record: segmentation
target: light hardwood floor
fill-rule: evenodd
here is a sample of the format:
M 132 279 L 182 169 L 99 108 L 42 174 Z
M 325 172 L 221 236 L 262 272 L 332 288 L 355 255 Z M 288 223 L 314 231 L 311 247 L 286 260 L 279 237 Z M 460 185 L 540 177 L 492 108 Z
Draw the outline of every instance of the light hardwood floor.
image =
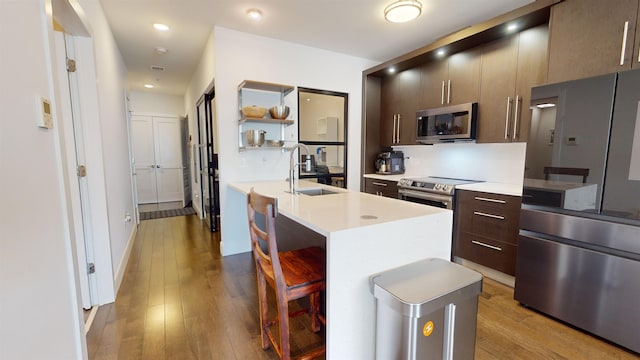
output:
M 220 257 L 218 233 L 211 233 L 194 215 L 142 221 L 116 302 L 100 307 L 87 338 L 89 359 L 278 359 L 273 350 L 261 350 L 254 267 L 250 253 Z M 476 348 L 476 359 L 638 359 L 640 356 L 608 343 L 521 306 L 513 298 L 513 289 L 486 278 L 479 301 Z M 323 338 L 306 330 L 307 320 L 298 318 L 292 323 L 294 351 L 314 346 Z

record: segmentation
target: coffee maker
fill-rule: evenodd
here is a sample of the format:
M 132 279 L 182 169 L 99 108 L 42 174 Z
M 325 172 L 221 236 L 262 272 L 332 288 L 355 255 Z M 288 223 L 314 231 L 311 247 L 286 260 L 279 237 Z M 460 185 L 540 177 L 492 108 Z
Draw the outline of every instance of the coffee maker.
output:
M 378 174 L 403 174 L 405 170 L 404 163 L 404 155 L 402 151 L 387 151 L 379 153 L 379 154 L 375 162 L 376 172 Z

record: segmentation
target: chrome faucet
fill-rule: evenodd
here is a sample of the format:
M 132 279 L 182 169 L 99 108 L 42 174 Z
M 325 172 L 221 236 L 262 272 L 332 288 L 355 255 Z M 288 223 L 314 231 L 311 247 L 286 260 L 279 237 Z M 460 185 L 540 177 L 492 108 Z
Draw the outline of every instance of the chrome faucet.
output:
M 304 144 L 297 143 L 290 148 L 291 153 L 290 156 L 289 182 L 289 193 L 295 194 L 294 182 L 295 168 L 296 166 L 305 165 L 305 170 L 310 173 L 311 169 L 311 155 L 308 147 Z M 294 153 L 296 149 L 301 149 L 300 151 L 301 153 L 303 148 L 306 151 L 307 155 L 306 161 L 304 163 L 300 163 L 294 164 Z

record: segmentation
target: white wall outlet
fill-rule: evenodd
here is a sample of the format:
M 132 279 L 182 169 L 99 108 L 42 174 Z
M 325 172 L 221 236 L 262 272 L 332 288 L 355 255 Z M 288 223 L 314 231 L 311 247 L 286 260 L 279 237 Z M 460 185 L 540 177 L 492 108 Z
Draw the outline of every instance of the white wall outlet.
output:
M 36 96 L 36 125 L 41 128 L 52 129 L 53 127 L 53 120 L 51 102 L 43 97 L 39 96 Z

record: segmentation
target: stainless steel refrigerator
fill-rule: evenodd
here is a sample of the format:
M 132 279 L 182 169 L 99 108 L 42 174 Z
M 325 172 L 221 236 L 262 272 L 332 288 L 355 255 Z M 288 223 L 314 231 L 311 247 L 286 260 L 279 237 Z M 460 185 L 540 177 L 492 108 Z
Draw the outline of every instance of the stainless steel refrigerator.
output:
M 528 142 L 516 270 L 515 298 L 521 303 L 635 351 L 640 352 L 640 245 L 640 69 L 532 88 L 532 119 L 530 137 Z

